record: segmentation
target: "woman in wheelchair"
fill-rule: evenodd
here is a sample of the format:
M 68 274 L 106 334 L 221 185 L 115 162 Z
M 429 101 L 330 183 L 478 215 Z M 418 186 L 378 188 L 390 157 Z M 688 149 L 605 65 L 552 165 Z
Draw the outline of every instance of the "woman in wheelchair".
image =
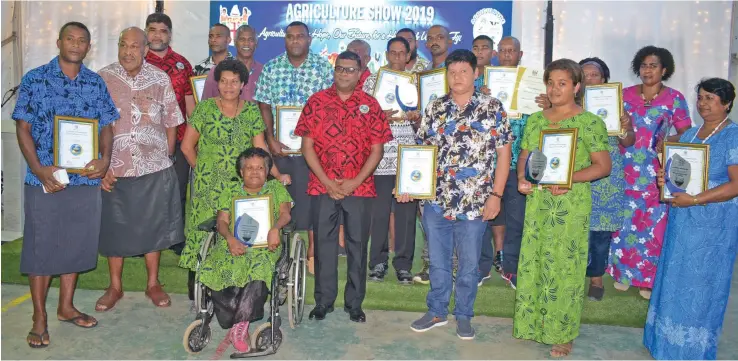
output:
M 200 282 L 210 289 L 214 307 L 214 311 L 219 323 L 223 329 L 230 329 L 228 336 L 235 349 L 241 352 L 249 352 L 249 339 L 248 332 L 249 322 L 264 318 L 264 306 L 267 299 L 275 264 L 279 258 L 280 238 L 280 229 L 289 223 L 292 199 L 284 186 L 277 180 L 266 181 L 273 162 L 269 154 L 261 148 L 249 148 L 238 156 L 236 164 L 237 172 L 242 181 L 225 188 L 218 199 L 217 230 L 220 236 L 202 265 L 200 276 Z M 276 220 L 268 233 L 268 248 L 249 248 L 235 238 L 231 229 L 231 220 L 230 209 L 233 197 L 250 196 L 271 195 L 273 218 Z

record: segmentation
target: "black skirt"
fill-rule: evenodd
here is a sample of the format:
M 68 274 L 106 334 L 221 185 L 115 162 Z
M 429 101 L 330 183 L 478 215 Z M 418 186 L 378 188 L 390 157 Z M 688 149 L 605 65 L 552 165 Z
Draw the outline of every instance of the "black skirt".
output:
M 100 232 L 101 202 L 101 189 L 97 186 L 69 186 L 60 192 L 45 194 L 41 186 L 33 186 L 25 185 L 24 190 L 24 207 L 25 219 L 20 268 L 21 273 L 36 276 L 48 276 L 87 271 L 96 267 L 97 261 L 97 252 Z
M 118 178 L 111 193 L 102 191 L 102 221 L 99 251 L 101 255 L 109 257 L 131 257 L 165 249 L 173 245 L 184 241 L 184 232 L 177 176 L 173 166 L 161 171 L 138 177 Z
M 211 291 L 211 295 L 214 305 L 214 311 L 220 325 L 223 329 L 229 329 L 235 324 L 246 321 L 251 322 L 263 318 L 264 314 L 264 306 L 268 297 L 269 292 L 265 281 L 253 281 L 248 283 L 243 287 L 237 287 L 233 286 L 217 291 Z

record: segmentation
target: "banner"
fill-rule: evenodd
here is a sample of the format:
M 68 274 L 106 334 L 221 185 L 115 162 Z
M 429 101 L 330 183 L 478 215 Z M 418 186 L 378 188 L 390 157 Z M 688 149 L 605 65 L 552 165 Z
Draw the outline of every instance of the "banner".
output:
M 236 29 L 245 23 L 254 28 L 258 39 L 255 57 L 258 62 L 265 63 L 285 51 L 284 39 L 287 25 L 294 21 L 302 21 L 308 25 L 312 38 L 311 50 L 325 57 L 333 64 L 338 54 L 345 50 L 348 44 L 355 39 L 365 40 L 371 45 L 372 59 L 368 67 L 373 72 L 386 63 L 385 54 L 387 41 L 395 36 L 398 29 L 411 28 L 416 32 L 418 55 L 426 59 L 431 59 L 429 51 L 424 47 L 428 29 L 433 25 L 442 25 L 448 27 L 452 41 L 450 51 L 457 49 L 471 49 L 475 36 L 486 35 L 493 39 L 496 45 L 501 38 L 510 35 L 512 11 L 512 1 L 395 1 L 367 0 L 348 5 L 343 1 L 298 1 L 211 1 L 210 24 L 220 23 L 230 27 L 232 42 L 229 48 L 232 54 L 237 54 L 234 45 Z

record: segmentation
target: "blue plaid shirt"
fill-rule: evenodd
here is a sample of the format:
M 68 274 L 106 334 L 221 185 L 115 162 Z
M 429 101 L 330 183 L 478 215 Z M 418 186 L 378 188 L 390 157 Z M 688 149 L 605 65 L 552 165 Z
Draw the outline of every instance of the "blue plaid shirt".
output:
M 60 70 L 58 55 L 48 63 L 29 71 L 22 79 L 19 90 L 17 101 L 12 117 L 15 121 L 23 121 L 31 124 L 31 134 L 36 147 L 36 152 L 42 166 L 53 166 L 54 152 L 53 147 L 54 119 L 55 115 L 96 119 L 99 123 L 99 132 L 104 127 L 110 125 L 120 117 L 118 112 L 103 80 L 99 75 L 82 65 L 80 71 L 74 80 L 69 78 Z M 77 174 L 69 173 L 69 186 L 86 185 L 99 185 L 99 179 L 92 180 Z M 25 179 L 25 184 L 36 186 L 42 186 L 36 175 L 32 173 L 29 166 Z

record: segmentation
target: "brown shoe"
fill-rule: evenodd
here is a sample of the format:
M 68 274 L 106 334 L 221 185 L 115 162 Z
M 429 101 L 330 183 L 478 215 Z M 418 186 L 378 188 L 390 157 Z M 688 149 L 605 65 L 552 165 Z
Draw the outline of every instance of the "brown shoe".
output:
M 171 304 L 171 300 L 168 294 L 163 291 L 161 285 L 157 285 L 147 289 L 145 293 L 146 297 L 150 299 L 155 306 L 160 307 L 169 307 Z
M 125 292 L 116 290 L 112 288 L 107 288 L 102 296 L 98 299 L 96 303 L 95 310 L 99 312 L 103 312 L 111 310 L 123 296 Z

